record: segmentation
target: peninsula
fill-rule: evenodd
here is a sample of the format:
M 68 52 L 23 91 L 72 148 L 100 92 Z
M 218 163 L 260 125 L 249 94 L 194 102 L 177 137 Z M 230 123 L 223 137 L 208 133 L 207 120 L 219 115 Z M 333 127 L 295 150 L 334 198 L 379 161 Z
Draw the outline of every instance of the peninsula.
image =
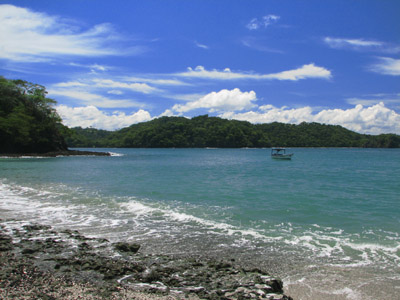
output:
M 64 127 L 59 116 L 53 106 L 57 102 L 45 96 L 47 93 L 45 87 L 40 85 L 21 80 L 10 80 L 0 77 L 0 156 L 14 157 L 25 156 L 46 156 L 50 157 L 59 156 L 82 155 L 96 155 L 109 156 L 110 153 L 69 150 L 62 133 Z

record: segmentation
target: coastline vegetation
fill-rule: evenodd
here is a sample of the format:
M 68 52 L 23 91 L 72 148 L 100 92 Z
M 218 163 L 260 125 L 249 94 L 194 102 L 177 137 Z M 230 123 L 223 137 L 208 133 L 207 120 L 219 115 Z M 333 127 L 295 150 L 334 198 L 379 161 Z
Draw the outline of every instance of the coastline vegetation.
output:
M 59 128 L 63 126 L 61 123 L 61 119 L 53 106 L 57 102 L 52 99 L 46 97 L 47 93 L 45 87 L 22 80 L 9 80 L 0 76 L 0 153 L 42 153 L 67 150 L 67 146 L 64 138 L 60 132 Z
M 35 153 L 64 152 L 68 151 L 68 147 L 166 148 L 202 148 L 206 147 L 229 148 L 240 148 L 247 147 L 252 148 L 280 146 L 285 147 L 350 147 L 373 148 L 400 148 L 400 136 L 393 134 L 369 135 L 356 133 L 337 125 L 328 125 L 316 123 L 286 124 L 276 122 L 265 124 L 254 124 L 244 121 L 230 120 L 205 115 L 194 117 L 190 119 L 183 117 L 163 117 L 140 123 L 115 131 L 109 131 L 92 128 L 69 128 L 63 125 L 60 117 L 53 106 L 57 101 L 46 97 L 47 93 L 45 87 L 22 80 L 10 80 L 0 76 L 0 153 L 15 154 Z M 71 151 L 70 155 L 77 155 Z
M 206 147 L 229 148 L 240 148 L 247 147 L 252 148 L 281 146 L 286 147 L 348 147 L 371 148 L 400 148 L 400 136 L 395 134 L 367 135 L 354 132 L 337 125 L 328 125 L 316 123 L 286 124 L 276 122 L 265 124 L 252 124 L 245 121 L 229 120 L 204 115 L 189 119 L 182 117 L 163 117 L 146 122 L 132 125 L 117 131 L 110 131 L 77 127 L 69 129 L 65 133 L 68 146 L 73 147 L 106 147 L 129 148 L 202 148 Z

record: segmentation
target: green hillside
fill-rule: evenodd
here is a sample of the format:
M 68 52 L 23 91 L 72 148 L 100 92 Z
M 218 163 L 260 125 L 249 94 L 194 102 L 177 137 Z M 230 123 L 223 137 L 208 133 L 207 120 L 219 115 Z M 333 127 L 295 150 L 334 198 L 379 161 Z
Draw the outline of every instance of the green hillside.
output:
M 42 153 L 67 150 L 67 146 L 60 131 L 62 127 L 61 120 L 52 105 L 56 102 L 46 97 L 47 92 L 43 86 L 31 83 L 21 80 L 10 80 L 0 77 L 0 153 Z
M 287 147 L 367 147 L 396 148 L 400 147 L 400 136 L 392 134 L 384 134 L 376 136 L 355 133 L 340 126 L 326 125 L 315 123 L 302 123 L 298 125 L 278 123 L 260 124 L 253 124 L 244 121 L 228 120 L 206 115 L 195 117 L 191 119 L 180 117 L 164 117 L 141 123 L 113 132 L 91 128 L 68 128 L 61 124 L 61 120 L 53 107 L 56 102 L 46 97 L 46 87 L 21 80 L 10 80 L 0 77 L 0 153 L 42 153 L 67 150 L 67 146 L 72 147 L 116 147 L 139 148 L 197 148 L 208 147 L 229 148 L 282 146 Z
M 400 136 L 392 134 L 383 134 L 378 136 L 359 134 L 339 126 L 327 125 L 315 123 L 302 123 L 298 125 L 278 123 L 260 124 L 253 124 L 244 121 L 228 120 L 204 115 L 189 119 L 182 117 L 162 117 L 148 122 L 136 124 L 114 132 L 99 130 L 91 128 L 87 129 L 77 128 L 70 129 L 70 135 L 65 139 L 70 147 L 116 147 L 139 148 L 195 148 L 210 147 L 229 148 L 282 146 L 287 147 L 351 147 L 396 148 L 400 147 Z

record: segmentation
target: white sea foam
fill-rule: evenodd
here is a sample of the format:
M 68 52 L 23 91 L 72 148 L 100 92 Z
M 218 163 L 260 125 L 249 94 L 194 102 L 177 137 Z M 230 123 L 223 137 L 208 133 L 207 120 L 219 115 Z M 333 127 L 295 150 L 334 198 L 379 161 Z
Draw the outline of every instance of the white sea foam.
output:
M 125 154 L 113 152 L 109 152 L 110 156 L 117 157 L 125 156 Z
M 124 236 L 135 236 L 136 238 L 166 234 L 178 236 L 184 231 L 188 234 L 211 234 L 232 237 L 232 246 L 239 247 L 245 245 L 249 247 L 254 240 L 269 243 L 269 248 L 279 244 L 280 250 L 286 251 L 282 245 L 287 245 L 287 251 L 310 251 L 307 255 L 322 258 L 332 259 L 330 265 L 335 266 L 358 267 L 373 264 L 379 261 L 383 264 L 387 262 L 400 262 L 399 254 L 400 244 L 399 236 L 394 233 L 390 236 L 390 246 L 379 244 L 357 242 L 359 234 L 348 235 L 341 229 L 324 227 L 314 223 L 309 230 L 304 231 L 301 227 L 288 223 L 257 228 L 257 224 L 250 226 L 236 226 L 223 221 L 216 221 L 196 216 L 179 207 L 171 207 L 162 203 L 151 202 L 145 199 L 140 200 L 133 197 L 121 198 L 107 198 L 99 194 L 65 186 L 50 186 L 37 188 L 12 184 L 3 179 L 0 183 L 0 208 L 10 211 L 10 217 L 16 217 L 20 219 L 31 220 L 47 224 L 83 229 L 92 234 L 112 235 L 117 232 L 113 237 Z M 133 226 L 136 231 L 132 231 Z
M 346 299 L 353 300 L 362 300 L 363 298 L 363 296 L 358 292 L 348 287 L 346 287 L 344 288 L 332 291 L 329 293 L 336 295 L 341 295 L 346 296 Z

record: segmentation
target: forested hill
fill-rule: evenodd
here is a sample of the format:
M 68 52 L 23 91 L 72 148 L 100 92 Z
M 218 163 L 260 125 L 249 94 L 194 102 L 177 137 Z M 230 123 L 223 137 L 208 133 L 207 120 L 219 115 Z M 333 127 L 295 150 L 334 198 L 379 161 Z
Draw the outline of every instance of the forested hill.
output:
M 189 119 L 182 117 L 162 117 L 148 122 L 136 124 L 118 131 L 112 132 L 103 130 L 75 128 L 69 130 L 69 136 L 65 137 L 69 147 L 116 147 L 139 148 L 168 148 L 172 147 L 181 148 L 215 147 L 222 148 L 263 147 L 281 146 L 286 147 L 361 147 L 400 148 L 400 135 L 384 134 L 376 136 L 355 133 L 340 126 L 326 125 L 315 123 L 302 123 L 298 125 L 278 123 L 260 124 L 253 124 L 244 121 L 228 120 L 205 115 Z
M 46 97 L 47 92 L 43 86 L 31 83 L 21 80 L 9 80 L 0 76 L 0 153 L 14 154 L 19 153 L 43 153 L 67 150 L 67 146 L 60 131 L 64 127 L 61 123 L 61 119 L 52 106 L 56 101 Z
M 371 147 L 400 148 L 400 135 L 384 134 L 377 136 L 359 134 L 346 129 L 340 126 L 324 125 L 316 123 L 303 123 L 296 125 L 279 123 L 259 124 L 253 124 L 244 121 L 228 120 L 206 115 L 196 117 L 189 119 L 182 117 L 162 117 L 148 122 L 136 124 L 114 132 L 89 128 L 85 129 L 79 128 L 70 129 L 61 124 L 61 120 L 53 106 L 55 101 L 46 97 L 47 92 L 43 86 L 20 80 L 9 80 L 0 76 L 0 153 L 40 153 L 64 151 L 69 147 L 124 147 L 147 148 L 190 148 L 215 147 L 222 148 L 267 147 L 277 146 L 290 147 Z

